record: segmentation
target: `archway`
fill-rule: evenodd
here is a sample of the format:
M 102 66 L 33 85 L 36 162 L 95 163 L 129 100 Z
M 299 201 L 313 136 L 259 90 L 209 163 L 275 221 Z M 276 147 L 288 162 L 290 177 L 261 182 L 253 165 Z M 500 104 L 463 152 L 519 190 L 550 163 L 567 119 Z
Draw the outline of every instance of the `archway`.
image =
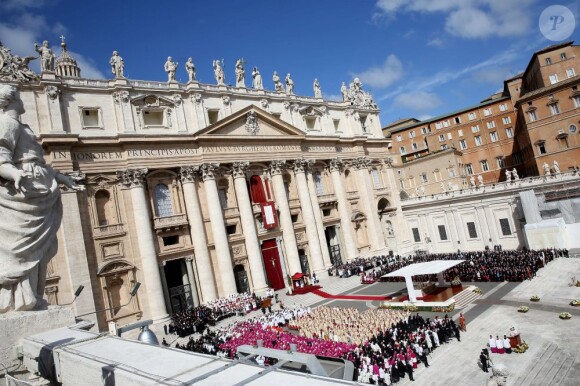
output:
M 234 275 L 236 284 L 237 292 L 240 293 L 249 292 L 249 286 L 247 274 L 244 265 L 240 264 L 236 264 L 234 268 Z

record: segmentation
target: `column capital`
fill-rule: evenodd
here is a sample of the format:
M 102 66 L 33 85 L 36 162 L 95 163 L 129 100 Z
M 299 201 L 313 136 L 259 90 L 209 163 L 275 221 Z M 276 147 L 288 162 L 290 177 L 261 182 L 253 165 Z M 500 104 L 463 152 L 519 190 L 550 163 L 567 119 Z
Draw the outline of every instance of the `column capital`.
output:
M 298 159 L 293 162 L 293 166 L 295 174 L 296 173 L 304 173 L 314 164 L 314 160 L 304 159 Z
M 388 166 L 386 167 L 392 167 L 394 163 L 394 162 L 393 158 L 389 157 L 388 157 L 383 160 L 384 165 Z
M 218 167 L 219 168 L 220 164 L 218 163 L 205 163 L 200 166 L 200 168 L 201 172 L 203 181 L 211 180 L 215 179 L 217 172 Z
M 247 161 L 237 161 L 232 164 L 232 171 L 234 179 L 237 178 L 246 178 L 246 174 L 245 174 L 248 168 L 250 163 Z
M 336 159 L 331 159 L 329 163 L 329 168 L 331 172 L 336 171 L 340 172 L 342 170 L 343 164 L 342 160 L 335 158 Z
M 354 168 L 358 170 L 368 168 L 369 165 L 370 167 L 371 161 L 367 158 L 369 157 L 359 157 L 351 161 Z
M 274 160 L 269 163 L 269 170 L 272 175 L 278 175 L 283 173 L 286 167 L 286 161 L 284 160 Z
M 182 166 L 179 173 L 182 183 L 192 183 L 198 180 L 199 179 L 200 167 L 198 166 Z
M 127 169 L 123 171 L 117 171 L 117 175 L 123 188 L 128 189 L 136 187 L 144 187 L 146 174 L 148 173 L 148 168 L 137 168 L 135 169 Z

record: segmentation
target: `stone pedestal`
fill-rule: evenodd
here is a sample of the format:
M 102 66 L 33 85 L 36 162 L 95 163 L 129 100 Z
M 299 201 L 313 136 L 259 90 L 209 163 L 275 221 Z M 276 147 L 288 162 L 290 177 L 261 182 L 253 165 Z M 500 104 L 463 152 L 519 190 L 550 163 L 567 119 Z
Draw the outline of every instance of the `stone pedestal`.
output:
M 72 308 L 57 306 L 50 306 L 47 310 L 16 312 L 11 312 L 4 314 L 0 314 L 0 362 L 10 369 L 19 362 L 17 348 L 20 344 L 22 338 L 31 336 L 36 334 L 55 329 L 75 325 L 75 317 Z

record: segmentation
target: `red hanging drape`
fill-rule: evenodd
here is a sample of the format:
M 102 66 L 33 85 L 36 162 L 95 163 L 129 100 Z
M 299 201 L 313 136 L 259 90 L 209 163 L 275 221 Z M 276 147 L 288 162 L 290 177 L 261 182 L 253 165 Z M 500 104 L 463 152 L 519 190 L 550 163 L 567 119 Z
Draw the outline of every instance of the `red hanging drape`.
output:
M 250 192 L 251 198 L 253 203 L 263 203 L 267 202 L 265 194 L 262 183 L 261 176 L 253 175 L 250 179 Z

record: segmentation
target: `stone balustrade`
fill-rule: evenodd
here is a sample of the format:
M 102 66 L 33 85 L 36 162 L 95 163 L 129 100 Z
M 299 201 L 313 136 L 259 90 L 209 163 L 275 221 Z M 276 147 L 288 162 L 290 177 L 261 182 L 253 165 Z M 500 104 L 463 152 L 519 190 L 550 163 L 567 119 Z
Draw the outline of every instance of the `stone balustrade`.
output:
M 171 216 L 154 218 L 154 229 L 159 229 L 178 226 L 183 226 L 188 224 L 187 218 L 185 214 L 178 214 Z
M 125 229 L 124 224 L 114 224 L 112 225 L 106 225 L 95 227 L 93 229 L 93 235 L 95 239 L 97 239 L 121 235 L 126 233 Z

